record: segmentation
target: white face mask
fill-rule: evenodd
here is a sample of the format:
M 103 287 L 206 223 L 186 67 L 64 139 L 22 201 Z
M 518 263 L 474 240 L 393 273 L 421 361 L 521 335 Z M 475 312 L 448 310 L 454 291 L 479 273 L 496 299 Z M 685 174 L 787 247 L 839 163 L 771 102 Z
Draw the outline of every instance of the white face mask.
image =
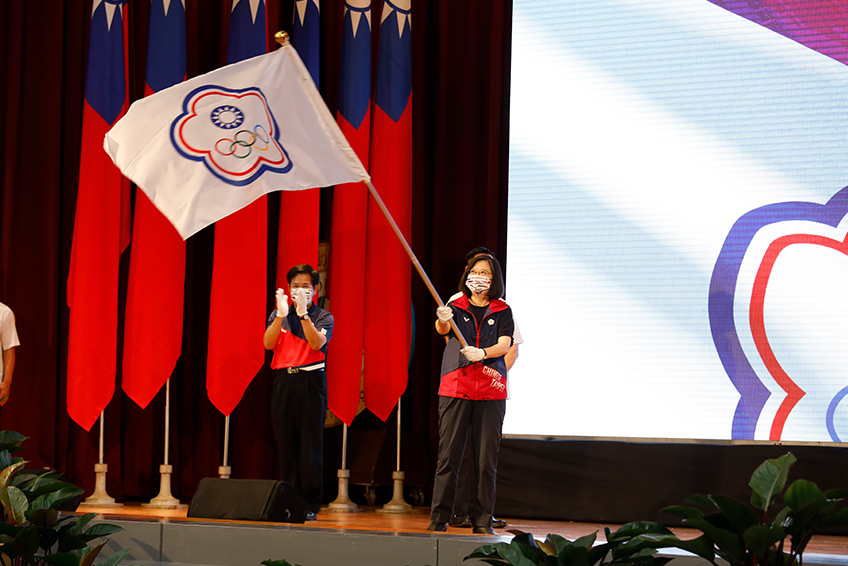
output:
M 473 294 L 477 295 L 485 293 L 491 287 L 491 278 L 480 275 L 469 274 L 466 281 L 466 286 Z
M 294 298 L 295 294 L 301 294 L 305 296 L 305 301 L 307 304 L 312 300 L 313 294 L 313 288 L 295 288 L 291 290 L 292 298 Z

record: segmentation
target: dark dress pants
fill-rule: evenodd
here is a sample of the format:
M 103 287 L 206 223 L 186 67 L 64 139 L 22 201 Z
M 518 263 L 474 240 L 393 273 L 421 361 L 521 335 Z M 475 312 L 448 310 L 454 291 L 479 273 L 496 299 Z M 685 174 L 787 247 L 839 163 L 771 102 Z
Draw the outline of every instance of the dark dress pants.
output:
M 290 374 L 284 369 L 278 370 L 272 386 L 271 407 L 271 418 L 278 451 L 280 479 L 290 484 L 299 490 L 306 500 L 310 511 L 318 513 L 322 500 L 323 474 L 323 440 L 327 401 L 327 384 L 324 369 Z
M 506 400 L 479 401 L 439 396 L 439 449 L 430 519 L 437 522 L 449 522 L 453 514 L 454 501 L 456 496 L 458 475 L 465 447 L 466 435 L 470 435 L 474 473 L 473 489 L 471 493 L 469 515 L 473 525 L 491 528 L 496 492 L 496 478 L 498 454 Z

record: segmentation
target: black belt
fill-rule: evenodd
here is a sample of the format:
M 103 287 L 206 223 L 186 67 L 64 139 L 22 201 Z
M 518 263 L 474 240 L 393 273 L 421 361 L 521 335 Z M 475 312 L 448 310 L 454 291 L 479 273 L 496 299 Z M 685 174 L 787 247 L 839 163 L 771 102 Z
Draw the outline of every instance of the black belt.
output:
M 322 370 L 326 367 L 322 362 L 321 364 L 315 364 L 310 366 L 294 368 L 292 367 L 285 368 L 281 368 L 281 372 L 284 369 L 287 373 L 292 374 Z

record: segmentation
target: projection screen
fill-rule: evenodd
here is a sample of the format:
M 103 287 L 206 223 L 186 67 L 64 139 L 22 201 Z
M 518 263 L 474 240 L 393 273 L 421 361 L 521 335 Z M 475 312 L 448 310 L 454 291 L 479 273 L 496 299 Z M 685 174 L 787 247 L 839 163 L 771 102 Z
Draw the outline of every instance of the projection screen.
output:
M 848 10 L 842 2 L 757 0 L 710 2 L 703 0 L 515 0 L 512 45 L 507 294 L 524 341 L 510 375 L 505 434 L 520 436 L 833 443 L 848 440 L 848 222 Z

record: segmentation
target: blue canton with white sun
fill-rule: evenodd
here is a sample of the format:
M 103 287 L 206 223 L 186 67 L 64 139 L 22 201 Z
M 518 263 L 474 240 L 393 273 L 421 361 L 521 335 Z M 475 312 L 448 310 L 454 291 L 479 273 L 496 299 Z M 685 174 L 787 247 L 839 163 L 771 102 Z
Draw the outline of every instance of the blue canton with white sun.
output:
M 241 125 L 244 121 L 244 113 L 238 108 L 231 105 L 225 105 L 217 107 L 213 110 L 210 116 L 211 120 L 215 126 L 227 130 L 235 128 Z

